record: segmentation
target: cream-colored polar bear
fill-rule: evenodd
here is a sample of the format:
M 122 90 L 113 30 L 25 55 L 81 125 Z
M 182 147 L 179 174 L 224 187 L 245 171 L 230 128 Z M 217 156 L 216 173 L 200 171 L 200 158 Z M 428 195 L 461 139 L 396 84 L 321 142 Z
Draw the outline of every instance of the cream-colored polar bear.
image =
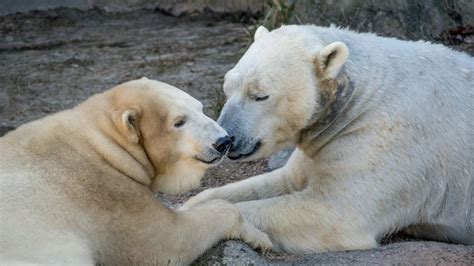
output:
M 0 264 L 59 264 L 93 265 L 98 262 L 107 265 L 172 265 L 189 263 L 214 244 L 224 238 L 240 238 L 256 247 L 269 248 L 271 244 L 267 236 L 256 229 L 243 219 L 236 206 L 221 200 L 213 201 L 191 210 L 175 212 L 167 208 L 154 197 L 153 190 L 168 193 L 179 193 L 199 185 L 199 181 L 206 169 L 219 162 L 230 146 L 230 140 L 226 132 L 212 120 L 203 114 L 201 103 L 185 93 L 173 87 L 157 81 L 143 79 L 125 83 L 103 93 L 97 94 L 76 107 L 21 126 L 0 139 Z
M 226 74 L 224 88 L 227 100 L 218 122 L 235 138 L 233 147 L 228 154 L 228 158 L 249 160 L 265 156 L 290 145 L 296 145 L 296 149 L 285 166 L 278 170 L 219 188 L 207 190 L 188 201 L 184 208 L 212 199 L 224 199 L 237 203 L 245 217 L 270 236 L 275 249 L 295 253 L 374 248 L 382 237 L 403 228 L 418 236 L 436 240 L 470 244 L 474 244 L 473 186 L 474 142 L 474 61 L 472 57 L 439 45 L 422 42 L 412 42 L 352 32 L 344 29 L 309 26 L 285 26 L 271 32 L 260 26 L 256 33 L 255 41 L 233 69 Z

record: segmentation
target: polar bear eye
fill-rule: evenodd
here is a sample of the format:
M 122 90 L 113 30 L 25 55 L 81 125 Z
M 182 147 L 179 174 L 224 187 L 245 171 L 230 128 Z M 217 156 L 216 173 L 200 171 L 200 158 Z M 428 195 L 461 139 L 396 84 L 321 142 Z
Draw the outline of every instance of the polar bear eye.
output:
M 174 127 L 177 128 L 182 127 L 186 122 L 187 121 L 185 117 L 181 118 L 180 118 L 174 123 Z
M 259 96 L 255 97 L 255 101 L 263 101 L 269 98 L 269 95 L 265 95 L 267 96 Z

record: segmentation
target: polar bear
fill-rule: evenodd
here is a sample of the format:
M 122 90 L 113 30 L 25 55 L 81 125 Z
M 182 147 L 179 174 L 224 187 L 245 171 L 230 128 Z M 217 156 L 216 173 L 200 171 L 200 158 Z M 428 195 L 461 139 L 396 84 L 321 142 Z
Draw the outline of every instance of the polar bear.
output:
M 306 26 L 284 26 L 271 32 L 261 26 L 256 32 L 254 42 L 235 66 L 225 75 L 224 90 L 227 100 L 217 122 L 235 139 L 228 157 L 235 160 L 253 160 L 292 145 L 296 148 L 286 165 L 280 169 L 225 186 L 204 191 L 184 203 L 183 209 L 214 199 L 223 199 L 236 203 L 243 213 L 244 217 L 270 236 L 275 251 L 299 253 L 373 248 L 387 234 L 404 229 L 417 236 L 435 240 L 469 244 L 474 244 L 473 176 L 474 61 L 472 57 L 439 45 L 422 42 L 403 41 L 331 27 Z
M 202 113 L 202 104 L 187 94 L 169 85 L 145 78 L 122 84 L 112 89 L 94 96 L 76 107 L 24 125 L 0 138 L 0 148 L 2 155 L 0 162 L 0 264 L 61 264 L 92 265 L 96 263 L 108 265 L 165 265 L 188 264 L 206 250 L 223 238 L 240 238 L 256 247 L 269 248 L 271 243 L 268 237 L 243 219 L 236 206 L 221 200 L 213 201 L 188 211 L 174 211 L 167 208 L 155 197 L 153 192 L 181 193 L 199 185 L 199 181 L 206 169 L 218 163 L 232 144 L 226 131 Z

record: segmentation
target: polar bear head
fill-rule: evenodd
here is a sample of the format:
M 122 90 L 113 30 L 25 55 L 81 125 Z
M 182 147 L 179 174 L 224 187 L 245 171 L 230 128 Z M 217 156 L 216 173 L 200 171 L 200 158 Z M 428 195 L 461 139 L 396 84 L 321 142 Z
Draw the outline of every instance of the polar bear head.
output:
M 325 107 L 332 98 L 336 98 L 338 84 L 337 80 L 349 54 L 347 46 L 343 42 L 324 43 L 315 34 L 311 34 L 301 27 L 293 26 L 285 26 L 271 32 L 261 26 L 255 33 L 254 42 L 235 66 L 226 74 L 223 88 L 227 99 L 220 116 L 217 122 L 234 138 L 234 143 L 228 155 L 229 159 L 253 159 L 265 156 L 278 150 L 298 143 L 302 130 L 323 116 Z
M 192 188 L 199 186 L 202 177 L 206 169 L 220 162 L 231 145 L 231 140 L 227 133 L 214 121 L 202 113 L 203 105 L 198 101 L 186 93 L 172 86 L 156 81 L 144 78 L 124 83 L 105 93 L 108 100 L 114 107 L 114 116 L 115 126 L 124 138 L 126 143 L 121 145 L 127 146 L 130 151 L 142 150 L 153 167 L 155 176 L 142 183 L 150 183 L 150 188 L 155 192 L 162 192 L 172 194 L 182 193 Z

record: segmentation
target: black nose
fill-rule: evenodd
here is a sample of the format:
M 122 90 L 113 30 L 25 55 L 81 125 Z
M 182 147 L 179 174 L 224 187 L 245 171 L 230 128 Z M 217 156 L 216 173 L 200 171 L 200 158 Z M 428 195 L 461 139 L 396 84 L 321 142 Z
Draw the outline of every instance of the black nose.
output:
M 218 152 L 223 153 L 227 151 L 230 147 L 232 143 L 231 138 L 228 136 L 224 136 L 226 137 L 219 138 L 216 143 L 213 144 L 213 146 Z

